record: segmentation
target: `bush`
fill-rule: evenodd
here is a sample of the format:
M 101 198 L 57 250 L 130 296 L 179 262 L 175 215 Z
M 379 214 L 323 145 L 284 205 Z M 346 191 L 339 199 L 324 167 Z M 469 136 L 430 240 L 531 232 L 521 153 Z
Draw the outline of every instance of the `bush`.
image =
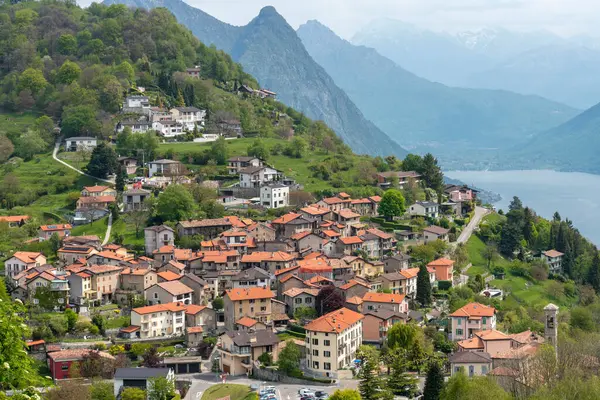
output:
M 95 343 L 92 347 L 92 349 L 100 351 L 105 351 L 107 348 L 106 344 L 101 342 L 97 342 L 99 343 Z
M 441 290 L 448 290 L 452 287 L 452 283 L 451 281 L 443 280 L 442 281 L 438 281 L 438 289 Z
M 288 330 L 294 332 L 295 332 L 306 335 L 306 329 L 303 327 L 298 325 L 292 324 L 291 324 L 288 326 Z

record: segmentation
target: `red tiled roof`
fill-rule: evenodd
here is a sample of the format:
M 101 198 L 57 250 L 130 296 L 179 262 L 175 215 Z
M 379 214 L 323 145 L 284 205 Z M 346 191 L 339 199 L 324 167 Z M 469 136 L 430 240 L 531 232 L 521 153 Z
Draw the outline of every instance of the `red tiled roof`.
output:
M 543 252 L 544 255 L 550 258 L 554 258 L 559 257 L 564 255 L 564 254 L 556 250 L 552 249 L 553 250 L 550 250 Z
M 43 256 L 43 254 L 39 252 L 34 252 L 18 251 L 13 254 L 13 258 L 14 257 L 21 261 L 25 263 L 36 263 L 35 259 L 39 257 L 39 256 Z
M 405 298 L 405 294 L 393 294 L 383 293 L 367 292 L 363 298 L 363 302 L 389 303 L 399 304 L 403 302 Z
M 236 321 L 236 324 L 249 328 L 253 327 L 254 326 L 259 322 L 249 317 L 243 317 Z
M 302 216 L 300 215 L 302 214 L 292 213 L 288 213 L 272 221 L 273 224 L 286 224 Z
M 301 267 L 297 265 L 298 266 L 294 266 L 282 269 L 275 271 L 275 276 L 278 276 L 282 274 L 291 272 Z
M 104 191 L 110 189 L 112 189 L 107 186 L 102 186 L 96 185 L 94 186 L 84 187 L 84 190 L 86 190 L 89 192 L 95 193 Z
M 294 259 L 294 256 L 288 253 L 281 251 L 275 252 L 255 252 L 248 254 L 242 256 L 241 262 L 261 262 L 266 261 L 264 262 L 275 261 L 290 261 Z
M 318 295 L 319 291 L 318 289 L 300 288 L 291 288 L 283 293 L 284 296 L 292 297 L 292 298 L 297 296 L 301 294 L 307 294 L 312 296 L 315 297 Z
M 192 327 L 188 327 L 187 329 L 187 333 L 203 333 L 203 328 L 200 326 L 194 326 Z
M 86 356 L 95 351 L 90 349 L 68 349 L 49 353 L 48 357 L 54 361 L 75 361 L 82 360 Z M 99 351 L 98 354 L 103 358 L 114 360 L 115 358 L 110 354 L 105 352 Z
M 45 340 L 30 340 L 32 341 L 27 341 L 26 344 L 27 347 L 34 346 L 42 344 L 45 344 Z
M 226 295 L 233 301 L 239 301 L 257 299 L 261 299 L 274 298 L 275 296 L 273 292 L 269 289 L 260 287 L 253 287 L 255 288 L 240 289 L 240 288 L 228 290 L 226 291 Z
M 19 222 L 24 221 L 29 219 L 30 217 L 26 215 L 19 215 L 17 216 L 0 216 L 0 222 L 9 222 L 7 223 L 15 222 Z
M 360 217 L 360 214 L 358 214 L 351 210 L 352 209 L 345 208 L 335 213 L 337 214 L 343 218 L 345 219 L 358 218 Z
M 140 327 L 135 325 L 131 325 L 131 326 L 123 328 L 120 329 L 120 332 L 127 333 L 132 333 L 137 331 L 141 328 Z
M 308 231 L 303 231 L 305 232 L 300 232 L 292 235 L 291 237 L 290 235 L 290 239 L 295 240 L 299 240 L 303 238 L 312 234 L 312 232 Z
M 186 310 L 186 314 L 190 315 L 194 315 L 198 313 L 207 308 L 207 306 L 203 306 L 192 304 L 190 304 L 185 306 Z
M 363 243 L 363 241 L 360 237 L 356 236 L 352 236 L 348 237 L 343 237 L 339 238 L 339 242 L 340 241 L 345 245 L 355 244 L 359 244 Z
M 177 280 L 173 281 L 156 283 L 156 285 L 160 287 L 172 295 L 175 296 L 181 295 L 193 292 L 193 289 L 189 288 L 188 286 Z
M 460 308 L 451 314 L 449 315 L 452 317 L 492 317 L 495 313 L 495 307 L 490 307 L 479 303 L 470 303 Z
M 340 289 L 345 290 L 347 290 L 357 285 L 360 285 L 370 289 L 370 288 L 368 285 L 358 281 L 354 279 L 353 279 L 348 282 L 340 287 Z
M 97 203 L 112 203 L 116 201 L 115 197 L 111 195 L 107 195 L 109 196 L 92 196 L 80 197 L 78 201 L 80 203 L 86 204 Z
M 329 333 L 333 332 L 336 333 L 340 333 L 347 329 L 364 318 L 364 315 L 358 313 L 346 308 L 342 308 L 332 312 L 310 322 L 304 328 L 308 331 L 326 332 Z
M 445 266 L 450 267 L 454 265 L 454 261 L 444 258 L 440 258 L 438 259 L 433 261 L 427 264 L 428 267 Z
M 171 271 L 163 271 L 156 274 L 163 279 L 168 282 L 171 281 L 175 281 L 181 278 L 181 275 L 178 274 Z
M 159 304 L 131 309 L 133 310 L 131 311 L 136 313 L 142 315 L 160 312 L 167 312 L 165 311 L 174 312 L 186 311 L 186 305 L 180 302 L 171 302 L 173 303 Z

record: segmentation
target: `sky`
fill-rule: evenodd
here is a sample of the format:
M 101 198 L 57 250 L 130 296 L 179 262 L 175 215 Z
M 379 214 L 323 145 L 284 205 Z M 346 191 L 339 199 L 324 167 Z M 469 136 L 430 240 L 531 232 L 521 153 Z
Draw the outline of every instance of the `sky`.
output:
M 390 18 L 412 23 L 432 30 L 453 32 L 488 27 L 502 27 L 513 30 L 524 31 L 547 30 L 563 36 L 586 34 L 592 36 L 600 36 L 600 26 L 597 22 L 600 15 L 600 1 L 596 0 L 184 0 L 190 5 L 199 8 L 223 21 L 236 25 L 244 25 L 256 15 L 263 6 L 273 5 L 294 28 L 310 19 L 316 19 L 328 26 L 342 37 L 349 39 L 366 24 L 372 20 L 380 18 Z M 81 0 L 81 4 L 85 5 L 90 0 Z

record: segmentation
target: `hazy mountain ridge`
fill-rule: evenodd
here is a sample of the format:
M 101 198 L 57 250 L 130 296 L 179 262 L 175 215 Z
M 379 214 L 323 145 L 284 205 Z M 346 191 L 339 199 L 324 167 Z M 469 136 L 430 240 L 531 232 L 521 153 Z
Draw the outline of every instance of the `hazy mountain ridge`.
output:
M 391 139 L 371 122 L 367 120 L 346 94 L 309 55 L 294 31 L 273 7 L 266 7 L 247 26 L 237 27 L 222 22 L 202 11 L 188 5 L 180 0 L 106 0 L 107 3 L 118 3 L 142 8 L 166 7 L 203 42 L 212 44 L 230 54 L 234 60 L 240 62 L 246 71 L 254 76 L 262 86 L 278 93 L 279 100 L 314 119 L 321 119 L 341 137 L 355 152 L 377 155 L 385 155 L 394 154 L 401 157 L 407 153 L 399 144 Z

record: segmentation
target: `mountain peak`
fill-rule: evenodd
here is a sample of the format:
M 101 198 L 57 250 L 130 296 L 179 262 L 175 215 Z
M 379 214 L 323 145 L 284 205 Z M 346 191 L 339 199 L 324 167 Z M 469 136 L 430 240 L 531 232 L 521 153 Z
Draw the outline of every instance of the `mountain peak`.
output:
M 274 6 L 264 6 L 260 11 L 258 16 L 261 17 L 279 17 L 283 18 L 277 11 Z

